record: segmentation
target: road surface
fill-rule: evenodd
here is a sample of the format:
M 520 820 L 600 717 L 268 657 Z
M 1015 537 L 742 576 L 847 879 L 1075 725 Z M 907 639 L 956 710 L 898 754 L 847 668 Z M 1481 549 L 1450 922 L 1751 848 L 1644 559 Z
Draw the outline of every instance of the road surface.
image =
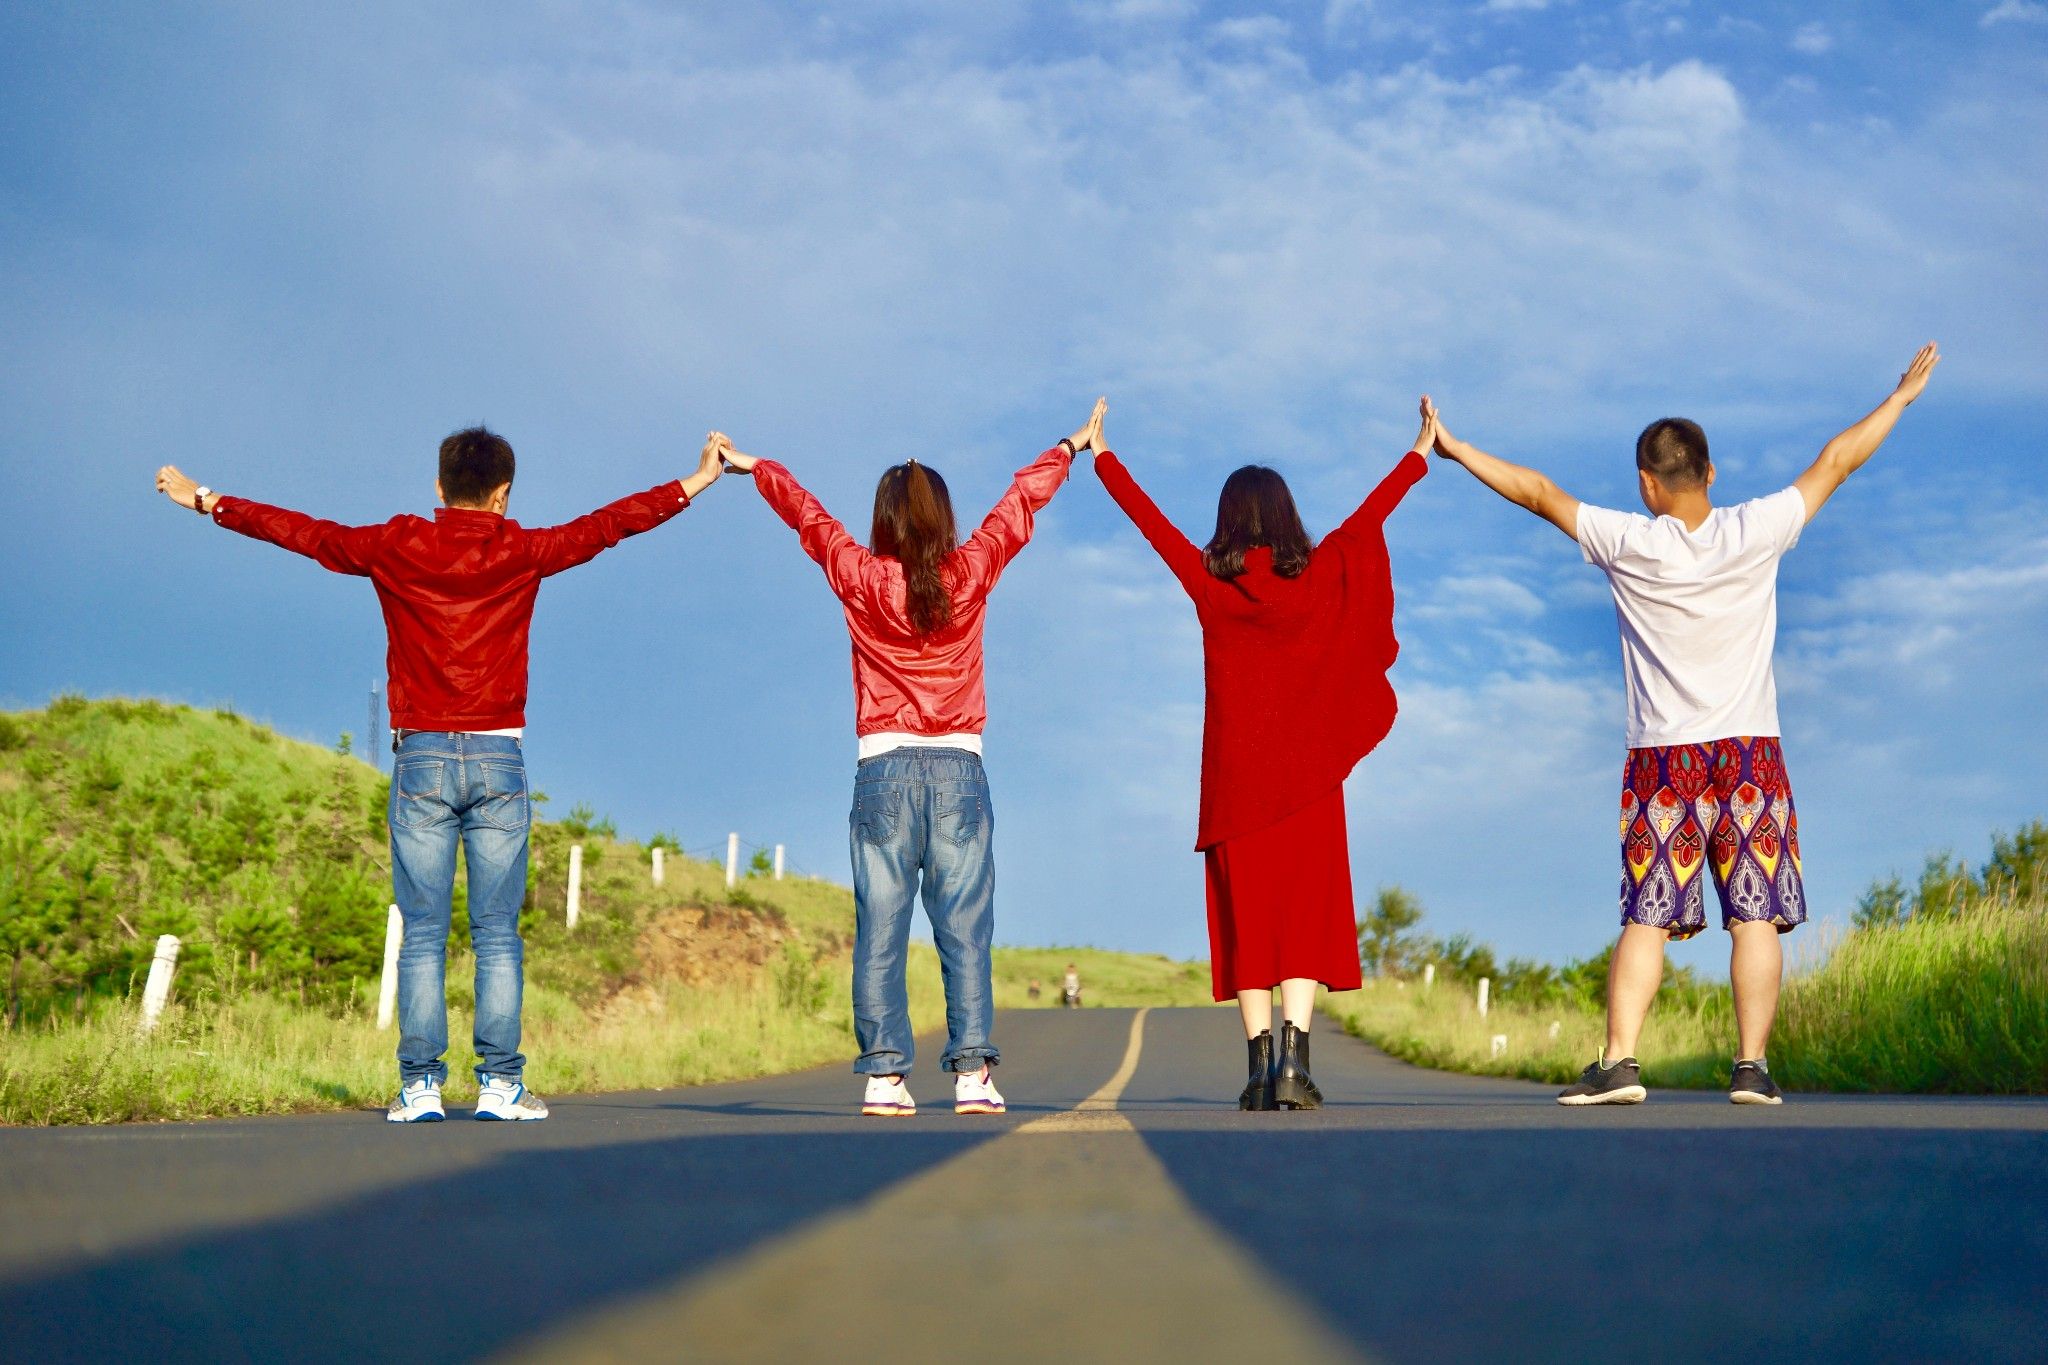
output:
M 925 1111 L 910 1121 L 857 1118 L 857 1083 L 842 1069 L 689 1090 L 558 1098 L 546 1124 L 388 1125 L 366 1113 L 174 1125 L 0 1131 L 0 1360 L 287 1360 L 1214 1360 L 1249 1354 L 1311 1361 L 2048 1360 L 2048 1101 L 1795 1096 L 1775 1110 L 1667 1091 L 1632 1109 L 1561 1110 L 1547 1087 L 1418 1071 L 1330 1031 L 1316 1036 L 1316 1073 L 1331 1103 L 1319 1113 L 1240 1114 L 1234 1105 L 1243 1052 L 1231 1010 L 1087 1010 L 1003 1014 L 1005 1118 L 955 1118 L 946 1081 L 927 1070 L 912 1080 Z

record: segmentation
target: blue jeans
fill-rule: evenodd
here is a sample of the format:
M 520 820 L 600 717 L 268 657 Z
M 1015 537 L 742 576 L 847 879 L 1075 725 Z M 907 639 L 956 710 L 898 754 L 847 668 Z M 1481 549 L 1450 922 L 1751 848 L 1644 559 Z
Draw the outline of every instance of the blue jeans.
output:
M 913 904 L 920 891 L 938 950 L 946 995 L 949 1040 L 941 1065 L 951 1071 L 975 1071 L 1000 1059 L 989 1038 L 993 1013 L 990 951 L 993 931 L 993 810 L 980 756 L 957 748 L 903 748 L 859 762 L 850 821 L 850 845 L 856 903 L 853 996 L 856 1036 L 862 1052 L 853 1069 L 863 1075 L 909 1074 L 915 1051 L 904 973 Z
M 423 1078 L 445 1081 L 447 1037 L 445 969 L 458 841 L 462 844 L 467 868 L 469 917 L 475 960 L 474 1046 L 479 1081 L 486 1075 L 520 1078 L 526 1059 L 519 1053 L 524 955 L 517 922 L 526 891 L 531 811 L 521 743 L 512 737 L 417 731 L 404 737 L 395 758 L 389 806 L 394 891 L 405 924 L 398 968 L 399 1062 L 403 1084 Z

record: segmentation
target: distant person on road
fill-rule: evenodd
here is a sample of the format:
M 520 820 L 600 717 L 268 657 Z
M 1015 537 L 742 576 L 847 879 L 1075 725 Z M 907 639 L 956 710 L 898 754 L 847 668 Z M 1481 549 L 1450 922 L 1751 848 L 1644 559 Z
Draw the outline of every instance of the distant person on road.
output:
M 1075 964 L 1069 963 L 1066 968 L 1063 980 L 1062 1008 L 1078 1008 L 1081 1003 L 1081 986 L 1079 973 Z
M 1042 997 L 1042 984 L 1038 979 L 1034 978 L 1028 982 L 1027 994 L 1029 1001 L 1036 1002 Z
M 913 459 L 885 470 L 877 486 L 869 545 L 863 546 L 778 462 L 724 450 L 731 467 L 752 475 L 765 501 L 792 528 L 842 604 L 852 650 L 859 758 L 849 827 L 857 918 L 852 995 L 865 1116 L 908 1117 L 917 1111 L 906 1083 L 915 1057 L 904 974 L 913 906 L 921 894 L 940 958 L 947 1002 L 948 1040 L 940 1065 L 954 1074 L 956 1114 L 1001 1114 L 1007 1107 L 991 1076 L 1000 1054 L 992 1039 L 993 999 L 990 952 L 994 920 L 993 811 L 981 754 L 986 712 L 983 641 L 988 599 L 1005 567 L 1031 539 L 1035 517 L 1069 477 L 1073 456 L 1097 440 L 1105 404 L 1099 400 L 1089 421 L 1022 469 L 974 534 L 960 543 L 947 486 L 937 471 Z
M 388 809 L 395 897 L 405 924 L 398 971 L 400 1093 L 387 1110 L 390 1122 L 441 1121 L 447 1038 L 445 967 L 458 843 L 466 856 L 475 978 L 474 1044 L 479 1095 L 475 1119 L 545 1120 L 548 1107 L 525 1086 L 521 1036 L 524 951 L 517 920 L 526 891 L 531 811 L 522 747 L 528 680 L 528 632 L 540 582 L 670 518 L 719 477 L 721 436 L 708 437 L 696 471 L 557 527 L 527 529 L 505 516 L 515 469 L 514 453 L 503 437 L 478 426 L 454 433 L 441 442 L 436 492 L 443 505 L 430 520 L 405 514 L 379 525 L 350 527 L 206 489 L 170 465 L 158 470 L 155 485 L 177 505 L 209 515 L 215 524 L 305 555 L 332 571 L 371 578 L 387 624 L 390 719 L 395 757 Z
M 1426 471 L 1433 430 L 1427 423 L 1412 448 L 1344 523 L 1317 544 L 1311 542 L 1283 476 L 1264 465 L 1244 465 L 1223 484 L 1212 539 L 1199 549 L 1162 514 L 1113 454 L 1104 450 L 1094 462 L 1105 487 L 1163 559 L 1192 600 L 1202 629 L 1205 691 L 1198 849 L 1204 856 L 1214 998 L 1237 999 L 1247 1040 L 1249 1078 L 1238 1099 L 1243 1110 L 1315 1109 L 1323 1099 L 1310 1074 L 1309 1041 L 1316 986 L 1348 991 L 1362 986 L 1354 917 L 1343 791 L 1344 778 L 1392 729 L 1397 701 L 1385 675 L 1396 657 L 1391 572 L 1383 531 L 1385 519 Z M 1279 986 L 1284 1027 L 1275 1057 L 1271 995 Z
M 1635 448 L 1639 495 L 1650 517 L 1583 504 L 1538 471 L 1514 465 L 1455 438 L 1437 422 L 1436 450 L 1498 493 L 1555 525 L 1607 576 L 1617 610 L 1627 702 L 1627 748 L 1620 805 L 1622 927 L 1610 969 L 1606 1047 L 1558 1100 L 1568 1106 L 1639 1103 L 1646 1097 L 1636 1052 L 1640 1030 L 1661 980 L 1666 940 L 1688 939 L 1706 927 L 1703 870 L 1711 873 L 1731 942 L 1731 973 L 1738 1037 L 1728 1093 L 1733 1103 L 1779 1105 L 1783 1094 L 1767 1069 L 1766 1046 L 1781 989 L 1781 936 L 1806 920 L 1797 816 L 1782 747 L 1773 671 L 1778 565 L 1829 497 L 1875 453 L 1903 412 L 1922 392 L 1940 356 L 1931 342 L 1919 351 L 1891 394 L 1871 413 L 1833 438 L 1792 485 L 1765 497 L 1717 509 L 1709 497 L 1716 473 L 1702 428 L 1682 418 L 1659 419 L 1641 432 Z M 1425 396 L 1424 419 L 1437 420 Z

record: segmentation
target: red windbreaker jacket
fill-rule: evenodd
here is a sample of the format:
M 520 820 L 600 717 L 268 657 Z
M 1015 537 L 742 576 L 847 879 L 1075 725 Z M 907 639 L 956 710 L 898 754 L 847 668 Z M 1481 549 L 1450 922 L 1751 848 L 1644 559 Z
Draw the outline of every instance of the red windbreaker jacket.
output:
M 908 618 L 902 566 L 896 558 L 877 556 L 856 541 L 780 463 L 763 459 L 755 467 L 753 479 L 769 505 L 798 533 L 804 550 L 823 568 L 829 585 L 842 603 L 851 641 L 858 735 L 891 732 L 931 735 L 982 731 L 987 723 L 983 640 L 987 598 L 1005 567 L 1032 537 L 1035 512 L 1046 505 L 1069 475 L 1072 456 L 1058 445 L 1021 470 L 973 535 L 941 563 L 952 606 L 950 623 L 930 636 L 918 636 Z
M 1205 693 L 1198 850 L 1268 827 L 1329 793 L 1391 731 L 1398 703 L 1386 676 L 1399 650 L 1393 627 L 1394 596 L 1383 522 L 1429 467 L 1423 457 L 1411 452 L 1397 464 L 1348 519 L 1314 548 L 1306 571 L 1291 580 L 1274 574 L 1270 548 L 1249 551 L 1242 576 L 1224 581 L 1207 571 L 1202 551 L 1176 529 L 1111 453 L 1103 452 L 1095 465 L 1105 487 L 1167 564 L 1194 602 L 1203 637 Z
M 556 527 L 529 529 L 493 512 L 440 507 L 431 520 L 406 514 L 380 525 L 349 527 L 246 499 L 222 495 L 211 514 L 218 525 L 310 557 L 332 571 L 371 578 L 387 624 L 390 720 L 394 729 L 477 731 L 524 726 L 528 679 L 529 626 L 541 579 L 583 563 L 629 536 L 657 527 L 689 504 L 679 481 L 672 481 Z

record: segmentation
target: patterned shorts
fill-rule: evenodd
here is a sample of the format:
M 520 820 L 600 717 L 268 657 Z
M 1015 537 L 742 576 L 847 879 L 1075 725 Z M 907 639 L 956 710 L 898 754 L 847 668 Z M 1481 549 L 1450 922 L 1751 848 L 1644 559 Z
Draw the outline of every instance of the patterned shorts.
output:
M 1626 759 L 1620 817 L 1623 857 L 1620 904 L 1622 922 L 1667 929 L 1674 941 L 1692 937 L 1705 928 L 1703 869 L 1710 866 L 1722 907 L 1724 928 L 1737 921 L 1769 921 L 1783 933 L 1806 920 L 1796 811 L 1778 737 L 1743 737 L 1698 744 L 1632 749 Z

